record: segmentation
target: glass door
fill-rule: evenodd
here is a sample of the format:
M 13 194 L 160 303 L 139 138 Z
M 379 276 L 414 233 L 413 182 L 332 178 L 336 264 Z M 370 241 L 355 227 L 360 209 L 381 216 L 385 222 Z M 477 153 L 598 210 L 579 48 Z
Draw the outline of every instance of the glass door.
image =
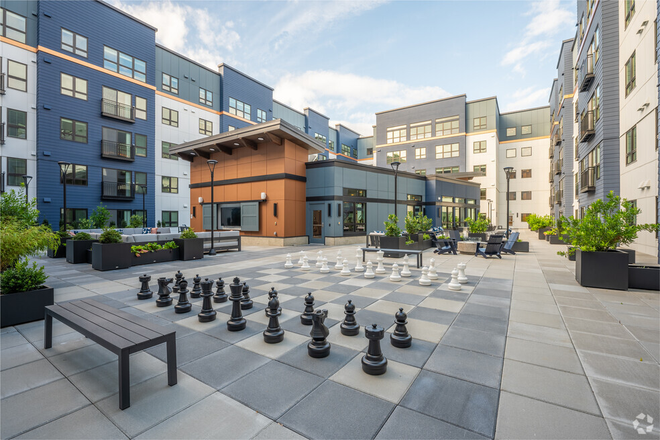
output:
M 311 242 L 324 243 L 323 230 L 323 209 L 312 210 L 312 233 Z

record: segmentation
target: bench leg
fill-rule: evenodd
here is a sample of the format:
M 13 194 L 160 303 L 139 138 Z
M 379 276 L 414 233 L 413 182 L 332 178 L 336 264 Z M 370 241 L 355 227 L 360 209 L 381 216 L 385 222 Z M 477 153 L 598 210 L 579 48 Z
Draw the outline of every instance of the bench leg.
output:
M 130 355 L 128 351 L 122 351 L 119 355 L 118 369 L 119 385 L 119 405 L 120 411 L 130 407 L 130 376 L 129 361 Z
M 365 252 L 366 254 L 365 250 L 361 251 L 363 252 L 363 256 L 362 254 L 363 260 L 363 264 L 365 261 Z
M 52 315 L 50 315 L 46 310 L 45 315 L 44 340 L 44 349 L 48 349 L 52 347 Z
M 174 335 L 172 335 L 171 339 L 166 342 L 167 348 L 167 359 L 168 381 L 168 385 L 172 386 L 177 384 L 177 372 L 176 349 L 176 340 Z

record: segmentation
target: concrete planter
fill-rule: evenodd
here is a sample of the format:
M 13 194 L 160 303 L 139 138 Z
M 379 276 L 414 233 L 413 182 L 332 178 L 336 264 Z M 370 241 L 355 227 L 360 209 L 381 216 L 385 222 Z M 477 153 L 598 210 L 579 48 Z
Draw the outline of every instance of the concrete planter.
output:
M 523 241 L 519 242 L 515 242 L 512 248 L 513 252 L 529 252 L 529 242 Z
M 92 243 L 92 266 L 94 269 L 102 271 L 127 268 L 131 266 L 131 262 L 130 253 L 131 243 Z
M 6 327 L 44 319 L 45 311 L 45 306 L 54 305 L 54 289 L 47 286 L 42 286 L 41 288 L 29 291 L 0 295 L 0 321 L 2 328 Z
M 628 266 L 628 254 L 616 250 L 597 252 L 584 252 L 579 249 L 576 252 L 576 279 L 581 286 L 588 287 L 592 287 L 619 290 L 628 290 L 629 279 Z
M 470 238 L 475 238 L 482 242 L 484 242 L 488 241 L 486 233 L 469 233 L 468 236 Z
M 75 240 L 71 239 L 67 240 L 66 253 L 66 261 L 72 264 L 87 263 L 87 251 L 91 248 L 93 243 L 99 240 Z
M 178 238 L 173 240 L 179 247 L 179 259 L 186 261 L 191 260 L 202 259 L 204 254 L 204 239 L 202 238 L 182 239 Z
M 432 247 L 432 241 L 428 240 L 416 241 L 409 245 L 405 244 L 407 238 L 403 237 L 394 237 L 380 236 L 380 247 L 384 249 L 401 249 L 403 252 L 386 252 L 384 256 L 386 257 L 397 258 L 403 257 L 405 250 L 424 250 Z
M 629 288 L 649 290 L 660 291 L 660 265 L 628 264 Z
M 545 237 L 547 237 L 547 241 L 551 244 L 553 245 L 564 244 L 568 244 L 565 242 L 556 235 L 549 235 Z
M 553 228 L 547 227 L 545 228 L 541 228 L 537 230 L 538 234 L 538 239 L 541 240 L 546 240 L 546 235 L 545 237 L 544 232 L 551 230 Z
M 617 250 L 628 254 L 629 258 L 629 264 L 635 264 L 636 260 L 636 257 L 635 250 L 631 249 L 627 249 L 619 248 Z
M 179 248 L 175 249 L 163 249 L 152 252 L 143 253 L 138 256 L 131 252 L 130 258 L 131 266 L 136 266 L 140 265 L 149 264 L 179 260 Z

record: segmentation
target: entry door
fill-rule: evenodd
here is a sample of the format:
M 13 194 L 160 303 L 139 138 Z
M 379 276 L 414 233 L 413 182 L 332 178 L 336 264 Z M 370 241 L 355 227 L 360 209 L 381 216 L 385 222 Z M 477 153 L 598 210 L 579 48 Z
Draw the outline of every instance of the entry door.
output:
M 324 243 L 323 222 L 323 209 L 314 209 L 312 212 L 312 236 L 310 241 L 313 243 Z

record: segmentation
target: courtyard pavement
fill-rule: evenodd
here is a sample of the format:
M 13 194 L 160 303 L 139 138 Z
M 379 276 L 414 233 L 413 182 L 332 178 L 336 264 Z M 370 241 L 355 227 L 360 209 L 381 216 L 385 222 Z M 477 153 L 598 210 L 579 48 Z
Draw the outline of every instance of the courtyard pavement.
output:
M 87 264 L 69 265 L 62 259 L 40 259 L 50 277 L 47 284 L 54 287 L 56 303 L 89 297 L 177 331 L 178 385 L 167 386 L 164 345 L 131 356 L 131 408 L 118 410 L 117 357 L 54 319 L 52 349 L 43 349 L 43 321 L 1 329 L 0 430 L 1 439 L 18 438 L 74 439 L 229 438 L 238 439 L 323 438 L 351 439 L 468 438 L 573 439 L 660 438 L 660 296 L 658 292 L 593 289 L 579 286 L 574 277 L 574 263 L 555 254 L 564 246 L 553 246 L 522 230 L 522 238 L 530 241 L 530 253 L 503 256 L 502 260 L 424 253 L 425 265 L 434 256 L 439 276 L 428 288 L 419 285 L 420 270 L 410 267 L 414 275 L 397 283 L 388 281 L 392 260 L 386 259 L 387 274 L 368 281 L 358 272 L 342 278 L 337 271 L 322 275 L 314 265 L 316 252 L 321 249 L 332 264 L 339 249 L 354 267 L 356 246 L 273 248 L 244 247 L 241 253 L 224 253 L 198 261 L 164 263 L 100 273 Z M 176 315 L 171 307 L 157 308 L 153 300 L 137 301 L 140 274 L 171 277 L 180 269 L 191 284 L 195 275 L 217 279 L 220 275 L 228 285 L 235 276 L 249 283 L 255 308 L 243 312 L 249 324 L 244 332 L 227 332 L 230 303 L 215 304 L 219 319 L 209 324 L 197 321 L 201 300 L 193 300 L 193 313 Z M 384 376 L 369 376 L 361 371 L 360 360 L 368 344 L 363 331 L 353 338 L 340 335 L 339 326 L 347 299 L 355 302 L 359 324 L 378 323 L 391 333 L 395 313 L 401 306 L 407 313 L 414 346 L 406 350 L 392 347 L 387 336 L 381 343 L 389 364 Z M 329 310 L 331 353 L 326 359 L 311 359 L 307 354 L 310 327 L 300 324 L 304 294 L 314 294 L 317 308 Z M 266 345 L 261 334 L 268 323 L 263 311 L 271 285 L 277 289 L 283 310 L 281 324 L 286 332 L 284 343 Z M 447 289 L 451 270 L 460 262 L 467 262 L 468 281 L 459 293 Z M 284 269 L 285 254 L 307 250 L 313 270 Z

